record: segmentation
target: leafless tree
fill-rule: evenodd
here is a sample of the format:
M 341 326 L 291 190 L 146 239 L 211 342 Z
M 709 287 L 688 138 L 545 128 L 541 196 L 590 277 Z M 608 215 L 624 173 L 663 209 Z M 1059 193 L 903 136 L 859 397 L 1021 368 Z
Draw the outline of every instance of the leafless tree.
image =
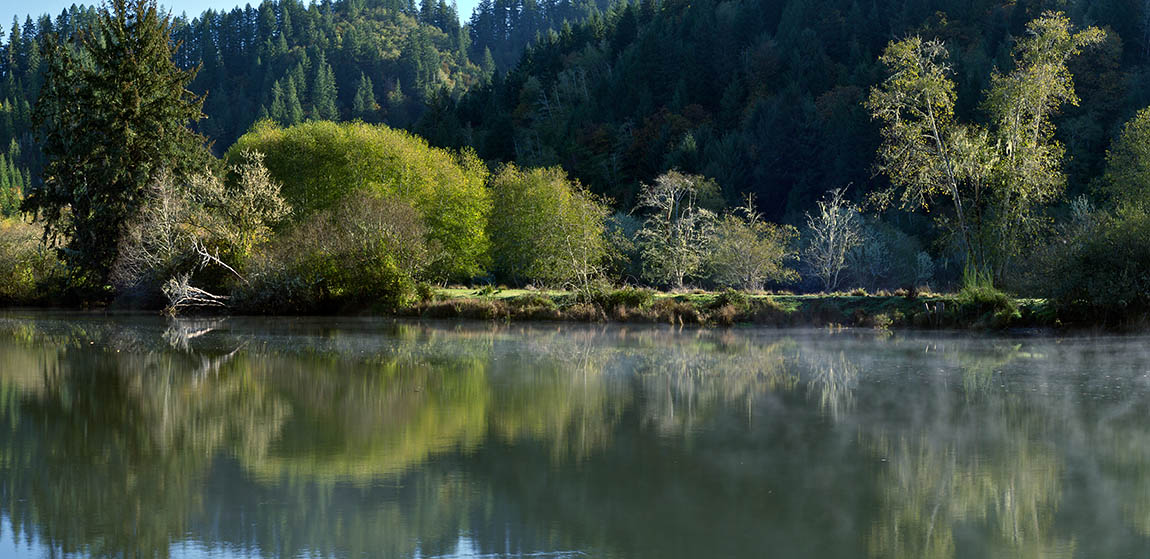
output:
M 807 213 L 808 242 L 804 255 L 806 263 L 822 283 L 825 291 L 833 291 L 838 287 L 841 274 L 847 268 L 847 254 L 862 241 L 859 212 L 844 199 L 845 189 L 832 189 L 818 204 L 818 211 L 813 214 Z

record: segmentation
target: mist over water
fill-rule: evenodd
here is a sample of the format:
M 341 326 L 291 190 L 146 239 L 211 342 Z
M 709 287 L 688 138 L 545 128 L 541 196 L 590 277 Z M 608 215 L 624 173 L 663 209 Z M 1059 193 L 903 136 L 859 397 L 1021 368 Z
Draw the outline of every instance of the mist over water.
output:
M 0 312 L 0 555 L 20 557 L 510 557 L 692 558 L 697 557 L 1145 557 L 1150 551 L 1150 348 L 1147 337 L 1054 338 L 755 329 L 699 330 L 652 327 L 399 322 L 381 319 L 247 318 L 172 320 L 155 316 Z

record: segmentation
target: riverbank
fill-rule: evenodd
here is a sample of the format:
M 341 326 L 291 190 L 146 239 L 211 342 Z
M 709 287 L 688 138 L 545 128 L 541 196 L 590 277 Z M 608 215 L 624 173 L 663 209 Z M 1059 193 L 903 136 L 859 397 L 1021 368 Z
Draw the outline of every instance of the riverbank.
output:
M 874 294 L 859 291 L 825 294 L 749 293 L 730 290 L 719 292 L 665 292 L 636 288 L 606 290 L 587 297 L 560 290 L 502 289 L 488 288 L 439 288 L 422 290 L 421 299 L 395 307 L 383 303 L 354 306 L 328 306 L 306 314 L 334 316 L 372 315 L 416 319 L 451 319 L 510 322 L 562 322 L 656 324 L 707 327 L 756 326 L 775 327 L 856 328 L 934 330 L 938 329 L 961 330 L 1047 329 L 1132 331 L 1147 330 L 1150 320 L 1138 314 L 1119 321 L 1107 320 L 1105 313 L 1062 309 L 1047 299 L 1011 297 L 995 290 L 941 294 L 932 293 L 881 292 Z M 106 305 L 62 304 L 62 308 L 135 312 L 159 309 L 122 300 Z M 256 309 L 238 310 L 224 306 L 181 310 L 179 315 L 260 315 L 277 314 Z M 33 300 L 10 301 L 0 306 L 60 308 L 62 301 L 51 297 Z
M 754 325 L 784 327 L 841 327 L 943 329 L 1001 329 L 1011 327 L 1063 327 L 1052 304 L 1042 299 L 1014 299 L 999 294 L 981 297 L 970 293 L 948 294 L 869 294 L 859 291 L 850 293 L 805 295 L 781 294 L 750 294 L 734 291 L 716 292 L 664 293 L 640 289 L 621 289 L 600 293 L 589 299 L 559 291 L 501 290 L 488 289 L 437 289 L 428 300 L 399 310 L 396 314 L 413 318 L 450 318 L 511 321 L 552 321 L 650 323 L 708 326 Z

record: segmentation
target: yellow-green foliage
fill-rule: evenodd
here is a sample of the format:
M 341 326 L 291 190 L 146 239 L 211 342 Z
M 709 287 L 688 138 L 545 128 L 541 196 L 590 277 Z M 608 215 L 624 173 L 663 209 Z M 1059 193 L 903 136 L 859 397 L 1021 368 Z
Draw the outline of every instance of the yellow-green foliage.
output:
M 1107 154 L 1107 166 L 1105 172 L 1099 181 L 1100 190 L 1109 197 L 1115 206 L 1125 211 L 1150 211 L 1150 189 L 1146 188 L 1150 181 L 1150 106 L 1140 111 L 1124 125 L 1121 134 L 1113 143 Z
M 490 217 L 489 227 L 495 271 L 505 278 L 515 281 L 537 281 L 556 286 L 575 286 L 582 289 L 601 276 L 610 251 L 605 229 L 610 207 L 587 191 L 576 181 L 570 181 L 560 167 L 525 170 L 508 164 L 489 182 L 496 209 Z
M 62 269 L 53 250 L 47 248 L 40 242 L 43 231 L 41 227 L 28 224 L 18 219 L 8 219 L 0 221 L 0 302 L 11 304 L 23 304 L 40 302 L 47 293 L 45 284 L 60 276 Z
M 485 186 L 486 167 L 472 152 L 456 153 L 431 147 L 423 138 L 384 126 L 357 123 L 310 122 L 286 128 L 262 121 L 237 141 L 227 154 L 232 161 L 248 150 L 265 154 L 264 162 L 273 177 L 283 185 L 282 193 L 294 210 L 294 219 L 302 220 L 317 212 L 330 208 L 352 192 L 364 192 L 406 200 L 416 208 L 427 230 L 428 241 L 439 249 L 428 270 L 436 279 L 465 278 L 481 273 L 489 247 L 485 228 L 491 203 Z
M 410 304 L 416 296 L 416 283 L 431 254 L 424 241 L 425 231 L 410 203 L 392 198 L 379 198 L 369 194 L 351 195 L 331 208 L 314 214 L 305 221 L 292 227 L 268 246 L 254 268 L 250 282 L 238 291 L 234 299 L 241 310 L 252 312 L 329 312 L 349 309 L 362 310 L 373 306 L 394 309 Z

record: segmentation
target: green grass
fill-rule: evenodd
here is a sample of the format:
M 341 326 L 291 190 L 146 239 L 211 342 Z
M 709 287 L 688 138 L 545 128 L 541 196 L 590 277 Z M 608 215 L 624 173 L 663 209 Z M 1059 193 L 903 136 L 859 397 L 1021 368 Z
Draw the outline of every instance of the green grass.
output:
M 1058 324 L 1056 314 L 1048 303 L 1041 299 L 1010 299 L 1016 312 L 996 312 L 982 300 L 965 293 L 924 295 L 911 298 L 899 295 L 806 294 L 800 295 L 750 294 L 726 292 L 653 293 L 654 304 L 637 308 L 610 302 L 628 298 L 605 294 L 599 307 L 579 301 L 573 292 L 557 290 L 495 289 L 455 289 L 436 289 L 436 301 L 411 310 L 415 316 L 460 317 L 487 316 L 507 320 L 540 320 L 607 321 L 718 325 L 753 324 L 780 326 L 839 326 L 883 329 L 890 328 L 998 329 L 1010 327 L 1044 327 Z M 538 303 L 545 298 L 551 301 L 542 307 Z M 483 314 L 474 311 L 477 305 L 484 308 Z
M 573 295 L 572 292 L 557 290 L 504 289 L 496 288 L 494 292 L 487 294 L 482 294 L 482 289 L 472 288 L 435 288 L 435 292 L 438 297 L 445 299 L 470 298 L 484 298 L 498 300 L 506 300 L 531 295 L 540 295 L 555 298 L 561 298 Z

